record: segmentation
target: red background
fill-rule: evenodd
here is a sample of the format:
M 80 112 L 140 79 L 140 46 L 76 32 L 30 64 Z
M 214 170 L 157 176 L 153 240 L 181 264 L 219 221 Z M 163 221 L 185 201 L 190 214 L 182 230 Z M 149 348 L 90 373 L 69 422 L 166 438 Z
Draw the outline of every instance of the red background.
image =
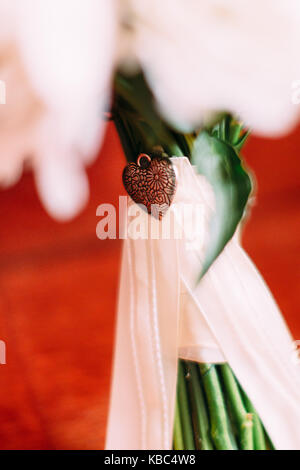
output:
M 117 204 L 119 194 L 125 194 L 121 182 L 121 173 L 125 162 L 115 130 L 110 124 L 98 161 L 88 170 L 91 189 L 90 203 L 78 218 L 69 223 L 60 224 L 50 219 L 43 209 L 38 199 L 31 174 L 26 174 L 18 184 L 11 189 L 0 192 L 0 339 L 7 343 L 7 364 L 0 367 L 0 449 L 103 449 L 107 412 L 121 243 L 116 240 L 99 241 L 96 237 L 96 208 L 102 201 Z M 258 189 L 256 203 L 244 232 L 243 244 L 267 281 L 296 339 L 300 339 L 300 320 L 298 314 L 299 267 L 297 256 L 299 251 L 300 201 L 299 181 L 300 171 L 299 159 L 300 133 L 300 128 L 287 137 L 275 141 L 251 137 L 244 151 L 245 159 L 256 175 Z

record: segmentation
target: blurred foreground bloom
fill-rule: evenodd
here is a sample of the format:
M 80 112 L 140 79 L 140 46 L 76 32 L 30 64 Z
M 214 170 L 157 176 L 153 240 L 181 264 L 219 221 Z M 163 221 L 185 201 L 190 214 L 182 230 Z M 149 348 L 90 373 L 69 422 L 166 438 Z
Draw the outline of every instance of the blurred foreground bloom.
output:
M 9 185 L 17 181 L 26 160 L 33 166 L 40 196 L 49 213 L 59 219 L 69 219 L 81 209 L 88 197 L 88 187 L 84 167 L 96 153 L 104 129 L 103 112 L 109 104 L 110 85 L 115 68 L 120 65 L 130 70 L 141 67 L 151 87 L 162 115 L 179 130 L 188 131 L 197 127 L 214 113 L 223 110 L 234 113 L 256 132 L 267 135 L 273 135 L 288 131 L 296 121 L 299 109 L 291 102 L 291 85 L 300 72 L 300 62 L 297 56 L 297 48 L 300 43 L 300 9 L 297 0 L 262 0 L 258 1 L 220 0 L 123 0 L 62 0 L 28 0 L 24 2 L 0 0 L 0 79 L 5 81 L 7 86 L 7 105 L 0 105 L 0 184 Z

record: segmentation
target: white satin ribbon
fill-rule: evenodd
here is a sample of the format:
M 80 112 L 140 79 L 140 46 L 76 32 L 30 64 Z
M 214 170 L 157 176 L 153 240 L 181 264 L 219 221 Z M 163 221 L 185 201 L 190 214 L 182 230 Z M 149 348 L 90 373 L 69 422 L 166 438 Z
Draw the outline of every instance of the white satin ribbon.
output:
M 197 210 L 190 214 L 191 219 L 201 212 L 201 230 L 194 233 L 196 239 L 192 240 L 187 236 L 182 239 L 128 239 L 124 241 L 119 298 L 116 342 L 106 449 L 172 449 L 172 441 L 178 357 L 201 362 L 228 362 L 256 408 L 274 444 L 277 449 L 300 449 L 300 385 L 299 366 L 293 359 L 293 343 L 288 330 L 268 289 L 261 277 L 239 244 L 236 234 L 197 286 L 196 281 L 200 271 L 209 235 L 208 225 L 214 209 L 214 202 L 212 190 L 203 177 L 197 176 L 187 158 L 172 158 L 177 174 L 177 188 L 174 203 L 168 211 L 176 220 L 174 229 L 185 228 L 191 220 L 181 220 L 176 211 L 179 204 L 191 203 Z M 140 222 L 150 223 L 152 218 L 145 213 L 139 215 Z M 160 224 L 164 226 L 168 220 L 165 216 Z

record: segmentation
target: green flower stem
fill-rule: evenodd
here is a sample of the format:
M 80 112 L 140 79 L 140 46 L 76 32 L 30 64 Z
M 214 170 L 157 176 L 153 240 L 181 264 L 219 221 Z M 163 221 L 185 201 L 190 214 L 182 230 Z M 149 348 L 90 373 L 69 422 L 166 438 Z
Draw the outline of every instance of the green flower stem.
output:
M 223 364 L 219 366 L 224 383 L 225 390 L 235 419 L 237 424 L 240 438 L 240 446 L 242 450 L 254 450 L 253 439 L 253 414 L 248 412 L 245 407 L 241 396 L 238 384 L 228 364 Z
M 265 438 L 266 446 L 266 450 L 276 450 L 276 449 L 273 444 L 270 438 L 266 432 L 265 430 Z
M 259 417 L 256 411 L 247 395 L 242 391 L 243 398 L 247 411 L 251 413 L 253 416 L 253 434 L 254 446 L 254 450 L 267 450 L 266 442 L 265 439 L 265 435 L 263 427 Z
M 183 439 L 184 445 L 184 450 L 195 450 L 192 421 L 191 414 L 189 405 L 188 396 L 185 377 L 185 373 L 183 365 L 181 361 L 179 361 L 178 366 L 178 385 L 177 383 L 178 390 L 178 400 L 180 412 L 180 416 L 182 428 Z
M 187 378 L 188 376 L 189 393 L 191 398 L 191 402 L 193 422 L 194 428 L 195 442 L 197 449 L 204 450 L 213 450 L 213 446 L 210 435 L 210 427 L 204 397 L 201 386 L 199 373 L 197 368 L 196 363 L 190 362 L 186 362 Z
M 124 134 L 123 130 L 126 129 L 125 144 L 129 134 L 133 137 L 133 150 L 127 153 L 126 144 L 124 149 L 128 160 L 134 162 L 141 151 L 151 153 L 152 148 L 158 145 L 162 146 L 165 152 L 171 156 L 180 156 L 184 155 L 184 150 L 188 149 L 184 136 L 177 133 L 168 126 L 163 120 L 155 108 L 152 95 L 144 80 L 143 76 L 139 74 L 135 76 L 127 77 L 117 72 L 115 79 L 115 100 L 113 108 L 113 114 L 122 143 L 124 146 Z M 118 120 L 123 120 L 123 129 L 121 129 Z
M 211 435 L 216 449 L 221 450 L 235 450 L 230 436 L 230 432 L 228 426 L 228 418 L 221 387 L 216 368 L 213 364 L 199 364 L 199 368 L 207 399 L 210 417 L 211 429 Z
M 182 428 L 180 414 L 178 399 L 178 397 L 176 397 L 175 413 L 174 424 L 174 437 L 173 435 L 174 443 L 174 450 L 184 450 L 184 445 L 182 432 Z
M 120 114 L 114 116 L 114 121 L 125 155 L 127 160 L 130 161 L 135 161 L 136 153 L 135 147 L 132 140 L 130 139 L 128 130 L 127 130 L 125 125 L 122 119 Z

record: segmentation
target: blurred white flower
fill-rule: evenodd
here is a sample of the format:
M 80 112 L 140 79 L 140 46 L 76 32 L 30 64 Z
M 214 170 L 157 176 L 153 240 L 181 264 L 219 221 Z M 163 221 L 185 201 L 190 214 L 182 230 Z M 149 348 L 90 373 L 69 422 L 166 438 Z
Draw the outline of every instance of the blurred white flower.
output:
M 21 173 L 24 160 L 28 160 L 34 168 L 38 190 L 47 210 L 56 218 L 68 219 L 78 212 L 88 197 L 88 188 L 84 167 L 96 154 L 103 132 L 102 111 L 109 102 L 109 89 L 114 69 L 119 63 L 128 68 L 140 65 L 144 71 L 162 112 L 167 119 L 182 130 L 189 130 L 203 121 L 213 112 L 223 110 L 235 113 L 256 132 L 267 135 L 278 134 L 289 130 L 298 118 L 299 108 L 291 103 L 291 83 L 299 78 L 300 12 L 299 0 L 84 0 L 25 0 L 0 0 L 0 79 L 5 80 L 7 88 L 7 105 L 0 105 L 0 184 L 12 184 Z
M 299 109 L 291 103 L 291 84 L 300 71 L 299 49 L 300 39 L 299 1 L 295 0 L 158 0 L 128 0 L 133 12 L 133 49 L 151 85 L 161 109 L 169 120 L 179 127 L 190 129 L 209 113 L 222 110 L 230 111 L 240 116 L 245 123 L 258 133 L 268 135 L 277 134 L 289 130 L 294 123 L 299 113 Z
M 29 160 L 34 169 L 39 194 L 47 210 L 58 219 L 68 219 L 78 212 L 87 200 L 88 186 L 84 166 L 96 153 L 103 132 L 102 112 L 109 99 L 109 82 L 111 78 L 114 58 L 116 31 L 116 15 L 114 2 L 103 0 L 27 0 L 23 3 L 16 0 L 0 0 L 0 25 L 5 24 L 5 31 L 0 32 L 0 78 L 7 83 L 7 104 L 0 107 L 0 183 L 6 185 L 15 181 L 20 174 L 24 160 Z

